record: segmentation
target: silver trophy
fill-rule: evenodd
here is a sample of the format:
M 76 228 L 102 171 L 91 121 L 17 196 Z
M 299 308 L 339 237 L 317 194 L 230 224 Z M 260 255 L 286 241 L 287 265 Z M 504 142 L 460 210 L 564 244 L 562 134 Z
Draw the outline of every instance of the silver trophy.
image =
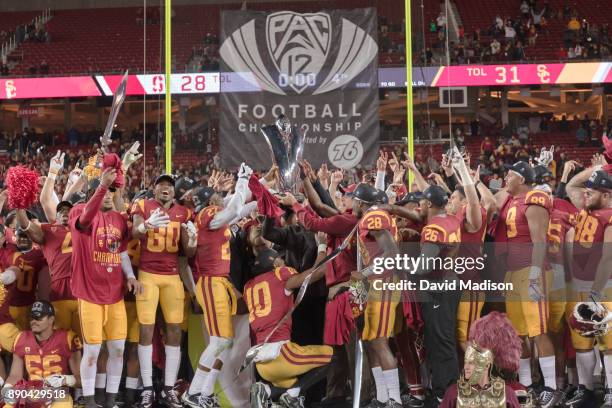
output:
M 274 125 L 268 125 L 261 128 L 261 131 L 265 138 L 271 151 L 273 162 L 279 167 L 279 181 L 280 183 L 279 190 L 284 191 L 297 193 L 297 182 L 299 179 L 299 163 L 302 158 L 305 134 L 304 130 L 298 130 L 296 126 L 292 126 L 289 120 L 284 115 L 280 115 L 277 119 Z

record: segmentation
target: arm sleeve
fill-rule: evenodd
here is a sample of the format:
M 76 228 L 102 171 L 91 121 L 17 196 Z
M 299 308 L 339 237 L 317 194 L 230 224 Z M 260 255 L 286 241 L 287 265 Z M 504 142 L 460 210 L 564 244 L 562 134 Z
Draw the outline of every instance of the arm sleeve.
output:
M 323 187 L 318 179 L 312 184 L 315 190 L 319 196 L 323 204 L 327 205 L 337 210 L 337 208 L 331 197 L 328 190 L 327 190 Z
M 131 279 L 135 278 L 135 275 L 132 267 L 130 258 L 126 250 L 120 253 L 121 257 L 121 263 L 123 272 L 126 278 L 127 279 Z
M 262 236 L 266 239 L 276 244 L 286 247 L 287 236 L 288 235 L 287 228 L 279 228 L 275 226 L 275 218 L 269 217 L 266 216 L 263 223 Z
M 250 202 L 243 205 L 234 219 L 231 220 L 229 224 L 232 224 L 237 222 L 241 219 L 249 216 L 257 207 L 257 201 L 250 201 Z
M 81 228 L 85 229 L 89 228 L 94 217 L 99 210 L 101 204 L 107 191 L 107 187 L 100 185 L 97 189 L 94 194 L 86 205 L 84 210 L 77 221 L 79 229 Z
M 384 191 L 385 189 L 385 180 L 386 172 L 384 171 L 377 171 L 375 181 L 375 188 Z
M 236 218 L 241 211 L 244 205 L 244 199 L 247 188 L 247 179 L 239 179 L 236 185 L 236 191 L 225 208 L 214 216 L 209 225 L 209 229 L 213 230 L 217 229 L 224 225 L 228 225 L 234 218 Z

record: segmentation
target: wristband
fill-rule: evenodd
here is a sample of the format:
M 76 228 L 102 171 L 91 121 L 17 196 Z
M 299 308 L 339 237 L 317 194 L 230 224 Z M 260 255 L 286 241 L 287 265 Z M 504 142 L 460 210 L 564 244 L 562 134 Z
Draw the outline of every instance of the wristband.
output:
M 327 252 L 327 244 L 318 244 L 318 252 Z
M 54 181 L 56 180 L 57 176 L 58 173 L 55 173 L 50 171 L 47 176 L 47 178 L 48 178 Z
M 537 266 L 531 266 L 529 274 L 529 279 L 532 280 L 539 279 L 541 275 L 541 268 Z

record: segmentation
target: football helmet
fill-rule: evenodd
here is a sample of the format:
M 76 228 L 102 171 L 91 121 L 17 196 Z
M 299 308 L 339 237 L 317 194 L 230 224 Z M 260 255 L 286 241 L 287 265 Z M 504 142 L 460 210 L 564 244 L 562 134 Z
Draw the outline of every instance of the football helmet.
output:
M 612 313 L 606 306 L 599 302 L 589 301 L 591 302 L 581 302 L 576 304 L 568 320 L 569 325 L 582 336 L 587 337 L 597 337 L 605 335 L 610 329 L 610 323 L 612 320 Z

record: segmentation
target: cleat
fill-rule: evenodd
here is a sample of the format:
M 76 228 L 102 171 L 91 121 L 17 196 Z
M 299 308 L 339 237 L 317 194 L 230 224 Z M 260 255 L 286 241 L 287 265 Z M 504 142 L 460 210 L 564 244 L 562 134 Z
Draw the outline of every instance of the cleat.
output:
M 568 408 L 589 408 L 595 406 L 595 400 L 593 392 L 587 389 L 582 385 L 579 385 L 576 389 L 573 395 L 566 401 L 564 406 Z
M 610 388 L 606 388 L 606 393 L 605 391 L 603 403 L 601 406 L 601 408 L 612 408 L 612 389 Z
M 552 408 L 556 405 L 558 398 L 559 393 L 554 392 L 556 391 L 549 387 L 544 387 L 540 393 L 538 397 L 539 406 L 542 408 Z
M 284 408 L 304 408 L 304 398 L 303 396 L 293 397 L 291 396 L 287 393 L 283 393 L 279 399 L 280 405 Z
M 194 394 L 193 395 L 188 393 L 189 392 L 186 392 L 182 394 L 181 400 L 184 406 L 191 408 L 198 408 L 200 407 L 199 403 L 200 393 Z
M 168 408 L 182 408 L 183 406 L 177 394 L 171 387 L 170 389 L 162 389 L 160 397 L 160 403 Z
M 251 385 L 250 392 L 250 408 L 268 408 L 270 404 L 270 400 L 265 388 L 264 384 L 260 382 L 257 382 Z
M 155 401 L 155 395 L 153 389 L 144 389 L 141 394 L 141 401 L 139 405 L 138 404 L 139 408 L 152 408 Z
M 402 404 L 405 408 L 423 408 L 424 406 L 424 401 L 420 399 L 419 399 L 411 394 L 405 394 L 401 396 Z
M 200 395 L 198 399 L 199 401 L 199 407 L 202 408 L 221 408 L 220 403 L 219 405 L 218 397 L 214 394 L 210 394 L 212 395 L 206 396 Z

